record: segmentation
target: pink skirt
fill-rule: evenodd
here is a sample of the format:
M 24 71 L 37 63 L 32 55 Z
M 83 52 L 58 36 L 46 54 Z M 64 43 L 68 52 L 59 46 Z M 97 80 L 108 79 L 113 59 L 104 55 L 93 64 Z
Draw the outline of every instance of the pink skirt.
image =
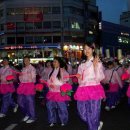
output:
M 70 101 L 71 100 L 69 96 L 65 95 L 66 96 L 62 96 L 60 92 L 50 92 L 50 90 L 47 94 L 46 98 L 49 100 L 59 102 Z
M 13 84 L 0 84 L 0 94 L 4 94 L 11 93 L 15 92 L 15 89 Z
M 119 88 L 119 85 L 117 84 L 111 84 L 110 82 L 110 85 L 109 83 L 110 87 L 108 91 L 106 92 L 118 92 Z
M 130 96 L 130 85 L 129 86 L 126 94 L 129 98 Z
M 74 99 L 77 100 L 81 101 L 92 100 L 97 100 L 105 98 L 105 93 L 103 87 L 100 85 L 96 85 L 94 86 L 90 86 L 78 87 L 78 88 L 74 96 Z
M 19 88 L 18 86 L 17 92 L 18 94 L 29 95 L 34 95 L 35 93 L 35 87 L 34 83 L 20 83 Z

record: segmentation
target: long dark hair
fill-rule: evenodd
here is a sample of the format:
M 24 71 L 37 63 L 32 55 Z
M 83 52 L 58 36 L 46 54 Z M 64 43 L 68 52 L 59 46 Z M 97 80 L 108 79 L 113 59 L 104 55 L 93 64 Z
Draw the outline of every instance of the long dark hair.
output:
M 62 68 L 66 68 L 66 64 L 65 63 L 61 57 L 56 57 L 53 59 L 58 61 L 60 65 L 59 70 L 57 76 L 57 77 L 60 81 L 61 77 L 61 73 L 60 69 Z M 50 78 L 54 71 L 54 66 L 53 69 L 49 76 L 49 78 Z
M 94 50 L 92 55 L 93 55 L 94 58 L 96 55 L 95 49 L 96 49 L 95 43 L 88 42 L 84 44 L 84 47 L 87 46 L 91 48 L 93 50 Z M 86 62 L 87 61 L 87 57 L 84 53 L 83 51 L 82 56 L 82 61 L 80 62 Z

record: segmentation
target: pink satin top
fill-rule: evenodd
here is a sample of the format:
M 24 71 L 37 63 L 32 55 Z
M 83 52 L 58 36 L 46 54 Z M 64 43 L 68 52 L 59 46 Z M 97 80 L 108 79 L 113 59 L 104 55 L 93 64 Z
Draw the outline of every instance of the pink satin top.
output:
M 69 74 L 66 70 L 61 68 L 56 68 L 58 69 L 54 69 L 54 71 L 51 76 L 47 81 L 49 85 L 49 90 L 49 91 L 54 92 L 60 92 L 60 86 L 67 82 L 68 80 L 68 79 L 63 77 L 68 76 L 69 76 Z M 58 79 L 57 75 L 60 69 L 61 79 Z M 51 85 L 54 87 L 50 87 Z
M 6 78 L 8 75 L 13 75 L 12 69 L 8 64 L 7 66 L 0 68 L 0 76 L 1 84 L 9 84 L 11 83 L 7 81 Z
M 78 74 L 79 74 L 81 75 L 79 79 L 78 78 L 79 86 L 79 87 L 88 86 L 99 85 L 101 80 L 102 80 L 106 77 L 104 77 L 103 67 L 101 62 L 98 62 L 97 66 L 95 67 L 97 68 L 94 68 L 93 61 L 93 56 L 92 58 L 84 63 L 81 64 L 78 68 Z
M 35 83 L 36 81 L 36 70 L 31 64 L 28 66 L 24 67 L 22 71 L 22 75 L 19 76 L 19 79 L 21 83 Z

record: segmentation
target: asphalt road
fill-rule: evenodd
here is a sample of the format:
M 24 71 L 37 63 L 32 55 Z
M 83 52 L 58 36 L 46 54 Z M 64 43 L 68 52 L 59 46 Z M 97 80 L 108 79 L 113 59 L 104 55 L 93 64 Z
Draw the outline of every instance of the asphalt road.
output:
M 82 122 L 78 116 L 76 108 L 76 103 L 74 102 L 70 102 L 70 106 L 68 107 L 69 111 L 69 121 L 67 126 L 62 127 L 59 125 L 56 126 L 52 128 L 49 128 L 47 121 L 47 114 L 46 107 L 42 105 L 41 106 L 41 101 L 40 99 L 36 99 L 36 106 L 37 118 L 36 122 L 35 122 L 31 124 L 27 124 L 21 121 L 23 117 L 22 113 L 21 112 L 19 108 L 17 113 L 13 113 L 11 107 L 10 109 L 7 116 L 4 118 L 0 119 L 0 130 L 87 130 L 87 125 L 83 122 Z M 117 107 L 117 108 L 109 112 L 106 112 L 104 109 L 104 103 L 102 104 L 101 119 L 104 123 L 103 128 L 102 130 L 130 130 L 130 109 L 127 104 L 127 100 L 125 97 L 121 102 Z

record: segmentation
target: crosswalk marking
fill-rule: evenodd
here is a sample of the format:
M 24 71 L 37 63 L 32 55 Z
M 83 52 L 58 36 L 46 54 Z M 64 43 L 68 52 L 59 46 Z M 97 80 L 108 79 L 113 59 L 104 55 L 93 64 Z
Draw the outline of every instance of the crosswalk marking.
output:
M 9 126 L 4 129 L 5 130 L 12 130 L 19 124 L 10 124 Z

